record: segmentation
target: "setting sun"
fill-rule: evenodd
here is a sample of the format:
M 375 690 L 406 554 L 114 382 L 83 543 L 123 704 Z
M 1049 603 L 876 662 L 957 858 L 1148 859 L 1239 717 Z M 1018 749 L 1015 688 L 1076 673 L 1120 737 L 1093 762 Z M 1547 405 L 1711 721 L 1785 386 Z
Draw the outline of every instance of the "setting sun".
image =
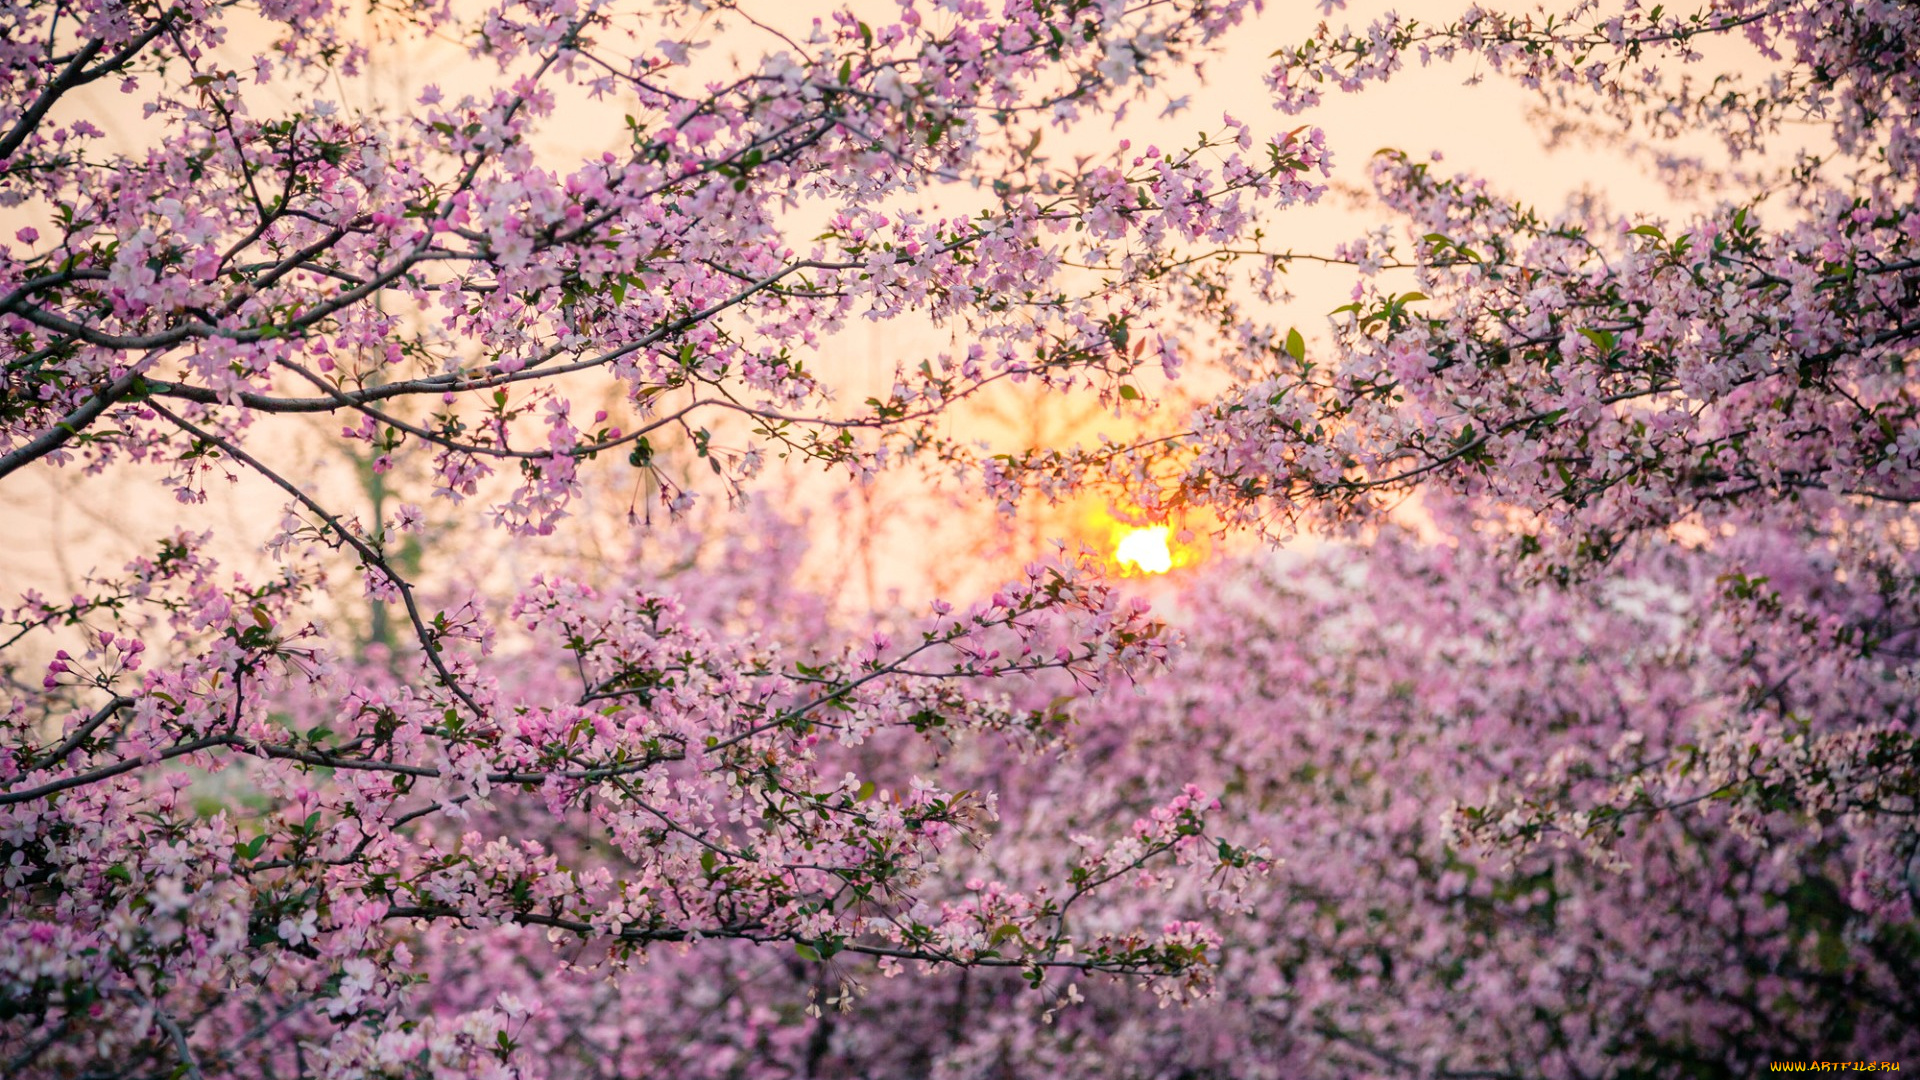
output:
M 1173 556 L 1168 544 L 1169 526 L 1134 528 L 1121 538 L 1115 550 L 1115 559 L 1119 565 L 1136 567 L 1140 572 L 1155 574 L 1168 572 L 1173 566 Z

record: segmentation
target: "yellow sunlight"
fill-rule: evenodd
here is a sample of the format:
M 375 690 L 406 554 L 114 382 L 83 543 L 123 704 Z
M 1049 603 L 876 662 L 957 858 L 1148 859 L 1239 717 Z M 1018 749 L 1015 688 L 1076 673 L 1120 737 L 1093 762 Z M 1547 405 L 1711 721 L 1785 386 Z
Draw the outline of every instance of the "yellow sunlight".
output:
M 1120 540 L 1115 551 L 1116 562 L 1122 566 L 1133 566 L 1140 572 L 1154 574 L 1165 573 L 1172 569 L 1174 562 L 1168 541 L 1169 526 L 1130 529 Z

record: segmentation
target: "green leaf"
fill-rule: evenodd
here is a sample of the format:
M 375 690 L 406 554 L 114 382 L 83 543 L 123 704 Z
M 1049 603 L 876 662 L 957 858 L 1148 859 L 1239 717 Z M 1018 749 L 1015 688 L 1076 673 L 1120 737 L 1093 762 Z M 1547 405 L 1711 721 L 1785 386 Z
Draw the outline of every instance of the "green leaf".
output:
M 800 958 L 811 962 L 821 962 L 823 958 L 819 950 L 812 945 L 804 942 L 795 942 L 795 952 Z
M 856 795 L 856 799 L 863 802 L 873 797 L 877 790 L 875 783 L 871 781 L 866 781 L 861 784 Z
M 126 884 L 130 884 L 132 880 L 131 872 L 124 863 L 116 863 L 108 868 L 105 872 L 106 878 Z
M 1638 226 L 1630 230 L 1630 234 L 1649 236 L 1658 239 L 1665 240 L 1665 236 L 1662 230 L 1655 226 L 1649 224 Z
M 1138 400 L 1141 396 L 1140 392 L 1134 387 L 1126 384 L 1121 384 L 1118 389 L 1120 397 L 1126 400 Z
M 1305 346 L 1303 337 L 1296 328 L 1291 328 L 1288 333 L 1285 344 L 1285 350 L 1294 360 L 1299 361 L 1304 359 Z

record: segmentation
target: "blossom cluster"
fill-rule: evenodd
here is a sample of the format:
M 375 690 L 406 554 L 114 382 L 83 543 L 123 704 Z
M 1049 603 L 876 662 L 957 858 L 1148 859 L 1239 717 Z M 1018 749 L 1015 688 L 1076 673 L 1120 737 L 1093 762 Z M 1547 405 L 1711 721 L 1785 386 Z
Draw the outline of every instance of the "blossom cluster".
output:
M 34 1045 L 37 1069 L 173 1060 L 221 1073 L 271 1067 L 283 1047 L 330 1075 L 436 1068 L 532 1069 L 513 1046 L 513 1006 L 442 1011 L 421 977 L 469 935 L 519 941 L 555 970 L 627 970 L 656 948 L 705 941 L 779 945 L 819 964 L 841 955 L 934 966 L 1008 967 L 1041 984 L 1056 970 L 1164 980 L 1171 996 L 1202 988 L 1212 965 L 1206 930 L 1182 923 L 1158 932 L 1074 925 L 1069 916 L 1138 876 L 1208 872 L 1240 849 L 1207 836 L 1213 801 L 1191 788 L 1058 876 L 1000 875 L 945 895 L 955 851 L 989 841 L 999 812 L 994 791 L 944 786 L 940 758 L 986 738 L 1027 754 L 1059 752 L 1065 691 L 1083 693 L 1165 661 L 1164 634 L 1141 601 L 1122 598 L 1074 563 L 1040 564 L 968 609 L 938 603 L 930 615 L 837 649 L 769 627 L 729 633 L 712 607 L 690 609 L 657 588 L 662 568 L 642 558 L 614 581 L 538 576 L 498 611 L 474 597 L 428 618 L 435 659 L 344 658 L 318 643 L 325 631 L 299 618 L 323 580 L 309 559 L 267 585 L 228 582 L 195 537 L 183 536 L 67 605 L 33 596 L 7 616 L 11 627 L 134 625 L 167 643 L 159 662 L 143 663 L 142 639 L 104 630 L 45 664 L 48 693 L 11 701 L 0 762 L 8 947 L 0 974 L 10 1044 Z M 777 562 L 744 558 L 683 572 L 673 583 L 693 597 L 739 596 L 743 574 L 775 613 L 797 606 Z M 1030 706 L 994 688 L 1036 679 L 1062 682 Z

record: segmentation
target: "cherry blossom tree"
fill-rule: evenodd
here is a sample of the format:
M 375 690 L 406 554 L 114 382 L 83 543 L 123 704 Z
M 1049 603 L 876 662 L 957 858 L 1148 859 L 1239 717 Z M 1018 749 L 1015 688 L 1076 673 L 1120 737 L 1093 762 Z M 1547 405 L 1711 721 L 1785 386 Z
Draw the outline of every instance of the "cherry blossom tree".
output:
M 1174 998 L 1205 986 L 1214 937 L 1188 917 L 1139 926 L 1077 921 L 1117 881 L 1181 865 L 1233 892 L 1263 860 L 1206 830 L 1209 795 L 1177 783 L 1141 822 L 1051 863 L 1057 875 L 947 889 L 944 863 L 991 831 L 995 793 L 941 784 L 941 764 L 849 769 L 848 750 L 874 740 L 1051 742 L 1065 718 L 1054 698 L 1095 689 L 1163 658 L 1162 626 L 1073 557 L 1036 563 L 973 604 L 938 603 L 889 634 L 779 640 L 764 623 L 703 617 L 687 598 L 751 585 L 684 578 L 648 558 L 591 580 L 564 558 L 502 595 L 482 574 L 409 572 L 402 554 L 441 511 L 405 503 L 363 518 L 289 460 L 289 417 L 324 415 L 380 478 L 413 466 L 440 507 L 472 506 L 528 552 L 569 514 L 591 459 L 623 461 L 675 516 L 696 506 L 689 465 L 716 474 L 708 493 L 741 495 L 768 453 L 813 458 L 867 476 L 955 402 L 1008 379 L 1127 398 L 1134 366 L 1176 359 L 1144 352 L 1157 311 L 1184 298 L 1183 263 L 1251 231 L 1259 210 L 1313 197 L 1318 144 L 1287 138 L 1258 147 L 1239 122 L 1146 164 L 1059 168 L 1035 152 L 1045 126 L 1124 110 L 1163 71 L 1217 42 L 1246 6 L 1015 4 L 1000 15 L 903 7 L 879 28 L 843 12 L 799 36 L 696 3 L 636 14 L 600 4 L 374 7 L 368 31 L 335 5 L 52 4 L 6 10 L 1 201 L 25 223 L 0 255 L 6 386 L 3 475 L 46 466 L 155 474 L 189 508 L 221 477 L 246 475 L 284 500 L 257 539 L 274 558 L 265 576 L 228 572 L 190 526 L 68 599 L 30 593 L 6 612 L 4 1017 L 8 1072 L 519 1076 L 539 1066 L 515 1035 L 530 1004 L 489 997 L 449 1010 L 419 987 L 458 944 L 522 933 L 551 972 L 624 969 L 656 949 L 746 941 L 818 964 L 857 953 L 897 966 L 1017 968 L 1036 987 L 1066 971 L 1149 979 Z M 891 393 L 839 411 L 809 364 L 847 319 L 911 316 L 949 326 L 969 347 L 904 369 Z M 428 87 L 407 110 L 353 104 L 371 33 L 460 42 L 487 87 L 468 94 Z M 608 103 L 607 150 L 558 166 L 548 151 L 562 100 Z M 406 629 L 366 651 L 338 632 L 342 572 Z M 723 21 L 770 44 L 747 68 L 713 79 L 693 49 Z M 115 147 L 83 97 L 105 87 L 141 118 L 142 145 Z M 1038 706 L 1008 702 L 1000 682 L 1062 679 Z M 571 405 L 613 387 L 609 409 Z
M 1913 1046 L 1916 746 L 1920 432 L 1909 362 L 1919 328 L 1920 13 L 1892 0 L 1716 0 L 1690 12 L 1601 4 L 1320 31 L 1276 52 L 1268 89 L 1285 115 L 1420 64 L 1464 59 L 1535 89 L 1555 131 L 1611 140 L 1664 174 L 1697 209 L 1661 218 L 1586 202 L 1542 212 L 1402 152 L 1375 156 L 1368 175 L 1390 223 L 1328 254 L 1282 248 L 1284 210 L 1319 197 L 1330 166 L 1323 134 L 1288 117 L 1265 136 L 1231 115 L 1192 143 L 1061 162 L 1040 151 L 1049 131 L 1146 107 L 1245 22 L 1251 3 L 917 2 L 790 27 L 730 4 L 240 5 L 43 1 L 0 11 L 0 326 L 0 477 L 58 468 L 170 491 L 178 525 L 70 598 L 28 592 L 2 614 L 0 1022 L 9 1074 L 146 1076 L 993 1075 L 1637 1075 L 1752 1070 L 1769 1056 L 1897 1057 Z M 770 455 L 866 481 L 905 459 L 957 470 L 995 505 L 1114 489 L 1143 514 L 1347 541 L 1292 572 L 1235 562 L 1180 600 L 1190 648 L 1084 556 L 1035 561 L 977 599 L 882 612 L 858 630 L 792 580 L 801 535 L 750 500 Z M 1095 399 L 1138 427 L 1089 447 L 981 448 L 956 417 L 998 388 Z M 835 398 L 834 336 L 856 319 L 931 326 L 947 337 L 857 407 Z M 258 567 L 223 567 L 199 509 L 226 476 L 274 493 Z M 623 477 L 651 533 L 598 564 L 564 543 L 590 493 Z M 406 102 L 365 102 L 376 37 L 450 51 L 461 71 Z M 1324 335 L 1277 321 L 1291 267 L 1351 266 L 1359 283 Z M 357 453 L 382 494 L 371 513 L 308 467 L 314 441 Z M 1183 413 L 1166 383 L 1197 362 L 1223 374 Z M 461 552 L 504 545 L 533 570 L 510 584 Z M 1812 123 L 1819 148 L 1783 162 L 1776 137 Z M 106 107 L 140 118 L 136 143 L 109 137 Z M 730 70 L 700 48 L 722 34 L 748 57 Z M 346 629 L 364 605 L 395 625 L 360 637 Z M 582 156 L 575 117 L 611 117 Z M 1424 540 L 1388 520 L 1414 499 Z M 1753 54 L 1721 70 L 1722 41 Z

